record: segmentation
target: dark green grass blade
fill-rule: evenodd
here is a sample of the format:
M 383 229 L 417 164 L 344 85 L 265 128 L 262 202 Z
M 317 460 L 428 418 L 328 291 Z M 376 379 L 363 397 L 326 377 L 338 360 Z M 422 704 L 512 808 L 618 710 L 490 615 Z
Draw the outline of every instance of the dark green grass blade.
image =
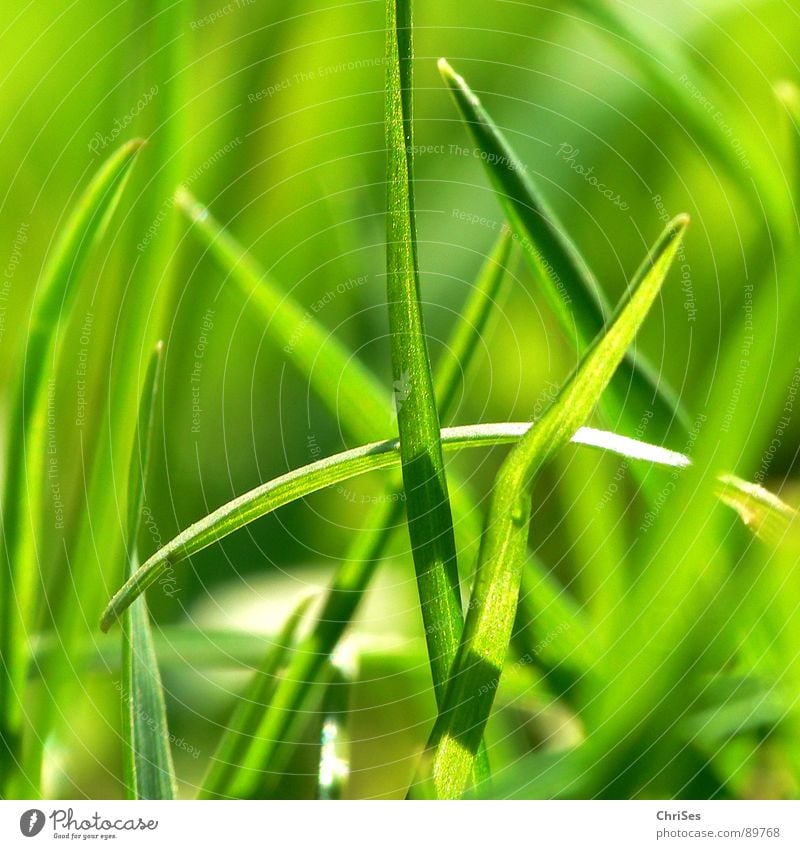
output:
M 143 142 L 137 140 L 125 144 L 108 159 L 92 179 L 67 219 L 35 295 L 22 365 L 16 378 L 16 391 L 9 419 L 7 444 L 11 447 L 7 460 L 2 507 L 4 546 L 0 547 L 0 656 L 0 765 L 7 749 L 17 749 L 22 719 L 21 701 L 29 654 L 28 641 L 37 621 L 36 587 L 40 572 L 39 551 L 43 542 L 41 519 L 44 503 L 47 404 L 46 377 L 55 371 L 57 332 L 60 325 L 68 320 L 83 269 L 92 248 L 103 235 L 117 206 L 132 165 Z M 9 771 L 0 766 L 0 774 L 8 775 Z
M 464 632 L 443 708 L 430 739 L 431 762 L 428 766 L 434 794 L 437 798 L 459 798 L 467 788 L 482 735 L 493 704 L 495 688 L 502 672 L 516 612 L 523 563 L 527 555 L 527 541 L 532 510 L 530 488 L 537 471 L 550 456 L 569 441 L 588 418 L 652 306 L 667 275 L 689 219 L 680 218 L 671 224 L 648 257 L 648 270 L 620 308 L 608 331 L 596 339 L 574 373 L 544 416 L 521 441 L 502 465 L 494 486 L 479 557 L 479 564 Z
M 310 382 L 315 392 L 331 413 L 344 422 L 345 430 L 360 443 L 385 434 L 376 433 L 376 423 L 389 422 L 388 393 L 369 370 L 308 311 L 295 302 L 222 225 L 183 187 L 176 193 L 176 205 L 193 222 L 193 229 L 212 257 L 245 299 L 251 301 L 267 322 L 268 334 L 274 345 L 290 352 L 290 361 Z
M 462 77 L 454 72 L 445 60 L 440 60 L 440 70 L 477 145 L 485 155 L 483 159 L 487 172 L 525 255 L 563 327 L 580 351 L 584 351 L 605 325 L 610 309 L 605 294 L 577 248 L 534 184 L 521 161 Z M 672 428 L 688 429 L 688 419 L 674 393 L 641 356 L 626 352 L 625 360 L 613 380 L 603 404 L 615 419 L 628 404 L 638 421 L 642 409 L 653 409 L 653 440 L 663 442 Z
M 439 422 L 420 299 L 413 196 L 412 60 L 413 62 L 411 0 L 387 0 L 386 138 L 388 151 L 387 290 L 393 373 L 408 524 L 435 691 L 440 703 L 463 624 L 454 532 L 440 436 Z
M 126 791 L 129 799 L 173 799 L 176 795 L 176 782 L 170 747 L 163 688 L 154 645 L 146 599 L 141 597 L 132 604 L 123 618 L 122 651 L 123 756 Z M 137 431 L 132 452 L 129 475 L 127 539 L 130 574 L 138 567 L 137 543 L 144 503 L 154 418 L 155 400 L 159 389 L 163 345 L 159 343 L 152 357 L 142 392 Z
M 289 617 L 284 627 L 269 650 L 261 659 L 246 690 L 239 699 L 217 747 L 198 795 L 200 799 L 238 795 L 237 780 L 240 773 L 251 774 L 255 783 L 259 780 L 261 771 L 270 761 L 269 749 L 273 741 L 269 728 L 265 728 L 266 708 L 271 702 L 279 681 L 278 676 L 286 662 L 291 657 L 296 631 L 314 597 L 310 597 L 303 600 Z

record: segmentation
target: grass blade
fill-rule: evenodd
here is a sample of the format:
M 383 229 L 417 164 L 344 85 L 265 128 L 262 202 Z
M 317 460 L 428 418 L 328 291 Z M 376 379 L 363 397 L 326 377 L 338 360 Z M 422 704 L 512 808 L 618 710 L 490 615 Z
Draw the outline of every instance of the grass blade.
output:
M 789 119 L 789 128 L 792 156 L 792 160 L 790 164 L 790 171 L 792 179 L 793 196 L 796 216 L 800 210 L 800 88 L 791 81 L 782 81 L 776 88 L 776 95 L 786 111 Z
M 605 326 L 610 307 L 599 283 L 576 247 L 530 178 L 523 164 L 463 78 L 442 58 L 439 68 L 478 147 L 489 177 L 534 273 L 543 286 L 543 291 L 565 330 L 582 352 Z M 638 418 L 641 409 L 652 407 L 656 441 L 663 441 L 676 424 L 686 429 L 688 420 L 677 398 L 641 356 L 626 352 L 623 364 L 612 382 L 610 398 L 603 401 L 615 416 L 626 407 L 626 398 L 633 395 L 632 408 Z M 636 279 L 641 279 L 641 268 Z
M 530 485 L 542 463 L 569 441 L 591 413 L 649 311 L 667 275 L 689 219 L 682 217 L 673 221 L 647 259 L 648 271 L 621 307 L 610 329 L 594 342 L 577 369 L 543 417 L 520 442 L 501 467 L 492 494 L 470 608 L 445 703 L 430 739 L 430 778 L 436 798 L 459 798 L 467 787 L 482 735 L 494 700 L 494 694 L 505 659 L 516 612 L 523 563 L 527 555 L 527 541 L 532 510 Z
M 122 643 L 123 651 L 122 676 L 123 725 L 123 754 L 126 789 L 129 799 L 174 799 L 176 795 L 176 780 L 170 747 L 163 690 L 152 634 L 146 599 L 140 596 L 131 606 L 123 619 Z M 159 387 L 163 346 L 160 342 L 152 357 L 142 393 L 137 429 L 130 465 L 128 501 L 128 528 L 129 572 L 134 573 L 138 565 L 138 538 L 143 510 L 154 418 L 154 403 Z
M 332 414 L 341 418 L 346 431 L 360 443 L 385 434 L 375 433 L 376 423 L 389 422 L 388 393 L 369 370 L 307 310 L 294 301 L 242 246 L 186 188 L 181 187 L 175 194 L 176 205 L 192 222 L 194 230 L 213 258 L 246 300 L 251 301 L 266 320 L 268 335 L 276 346 L 290 353 L 293 364 L 311 383 L 313 389 Z
M 279 681 L 278 675 L 290 656 L 297 629 L 314 598 L 309 596 L 301 602 L 290 616 L 274 643 L 260 661 L 245 692 L 238 701 L 215 752 L 198 795 L 198 799 L 208 799 L 220 796 L 246 797 L 236 785 L 240 775 L 250 773 L 257 779 L 261 777 L 261 770 L 270 760 L 268 750 L 273 740 L 268 729 L 264 728 L 265 709 L 271 702 Z
M 388 151 L 387 285 L 393 373 L 408 524 L 435 691 L 440 704 L 463 624 L 454 532 L 441 444 L 439 421 L 420 300 L 413 194 L 412 62 L 413 58 L 411 0 L 387 0 L 386 138 Z
M 101 167 L 82 194 L 64 226 L 35 296 L 24 354 L 9 422 L 8 444 L 14 447 L 8 457 L 2 505 L 2 522 L 5 544 L 0 551 L 0 651 L 4 668 L 0 673 L 0 763 L 6 755 L 17 758 L 22 719 L 22 697 L 29 655 L 29 638 L 36 616 L 36 583 L 40 574 L 39 547 L 42 543 L 41 516 L 44 506 L 47 404 L 46 375 L 55 368 L 58 326 L 69 316 L 83 269 L 92 248 L 103 235 L 117 206 L 135 158 L 143 142 L 137 139 L 122 146 Z M 10 776 L 10 768 L 0 770 L 0 775 Z
M 282 506 L 326 487 L 335 485 L 363 473 L 397 467 L 400 463 L 398 440 L 389 440 L 349 450 L 285 474 L 234 499 L 186 529 L 151 556 L 112 598 L 103 615 L 101 626 L 106 631 L 138 595 L 159 579 L 165 570 Z M 655 463 L 673 468 L 684 468 L 690 464 L 688 458 L 675 452 L 599 430 L 582 427 L 570 438 L 573 443 L 612 452 L 623 458 Z M 441 433 L 443 448 L 450 450 L 496 446 L 517 443 L 533 429 L 531 423 L 504 423 L 444 428 Z M 772 512 L 762 520 L 771 523 L 781 522 L 780 527 L 787 528 L 797 513 L 774 496 L 759 496 L 759 510 Z M 752 509 L 753 497 L 748 491 L 753 485 L 742 482 L 735 485 L 745 490 L 736 498 Z M 342 591 L 348 593 L 349 580 L 344 579 Z M 734 479 L 729 476 L 727 486 L 731 486 Z M 729 488 L 725 495 L 731 499 Z

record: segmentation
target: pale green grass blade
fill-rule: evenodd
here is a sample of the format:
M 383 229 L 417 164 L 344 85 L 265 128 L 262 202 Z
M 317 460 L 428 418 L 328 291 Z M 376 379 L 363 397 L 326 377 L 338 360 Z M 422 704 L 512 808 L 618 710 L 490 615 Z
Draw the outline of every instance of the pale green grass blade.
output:
M 768 208 L 775 224 L 775 232 L 784 239 L 790 236 L 792 229 L 785 201 L 756 146 L 747 146 L 747 132 L 719 120 L 721 114 L 715 105 L 718 101 L 709 79 L 696 70 L 697 64 L 686 60 L 681 45 L 673 43 L 668 46 L 648 28 L 632 26 L 619 6 L 609 0 L 569 0 L 573 5 L 581 9 L 604 30 L 617 36 L 612 42 L 646 78 L 649 92 L 662 106 L 677 117 L 698 149 L 697 153 L 716 162 L 748 203 Z M 737 138 L 745 140 L 744 148 L 733 145 Z
M 250 772 L 258 780 L 261 771 L 269 761 L 269 748 L 273 742 L 269 729 L 264 727 L 267 707 L 271 702 L 280 680 L 278 676 L 292 654 L 296 631 L 314 598 L 304 598 L 290 616 L 274 643 L 260 659 L 247 688 L 239 699 L 220 740 L 198 794 L 198 798 L 207 799 L 223 796 L 235 796 L 237 791 L 235 782 L 240 772 Z
M 123 618 L 122 639 L 122 655 L 123 756 L 126 791 L 129 799 L 174 799 L 176 795 L 176 781 L 170 746 L 163 689 L 154 645 L 146 599 L 140 596 L 130 607 Z M 159 388 L 163 345 L 159 343 L 153 355 L 143 389 L 136 435 L 132 452 L 129 476 L 127 541 L 130 573 L 135 572 L 138 565 L 138 538 L 143 510 L 154 419 L 155 401 Z
M 485 167 L 524 253 L 564 329 L 580 351 L 584 351 L 605 325 L 610 309 L 605 295 L 596 278 L 531 179 L 523 164 L 463 78 L 443 59 L 439 63 L 440 70 L 478 147 L 482 151 Z M 625 360 L 612 381 L 609 397 L 602 402 L 614 417 L 629 404 L 637 420 L 643 409 L 653 409 L 653 438 L 660 443 L 675 426 L 686 430 L 688 420 L 675 394 L 655 372 L 642 356 L 626 352 Z
M 392 482 L 388 489 L 389 496 L 369 513 L 365 524 L 355 537 L 332 581 L 321 609 L 308 635 L 291 658 L 287 673 L 279 682 L 264 719 L 261 735 L 272 744 L 261 752 L 265 765 L 274 762 L 284 741 L 289 739 L 292 721 L 303 709 L 311 691 L 317 684 L 346 629 L 352 620 L 375 572 L 385 553 L 390 539 L 403 518 L 404 506 L 399 496 L 402 481 Z M 512 240 L 505 231 L 481 269 L 471 294 L 449 340 L 448 353 L 438 365 L 434 381 L 443 416 L 448 416 L 456 401 L 458 390 L 470 368 L 480 343 L 484 340 L 492 317 L 510 286 L 510 278 L 505 272 Z M 249 798 L 254 794 L 260 777 L 256 771 L 241 773 L 231 791 Z
M 250 301 L 265 319 L 268 336 L 274 345 L 290 353 L 290 362 L 309 380 L 314 391 L 330 412 L 342 421 L 344 430 L 359 442 L 370 440 L 390 429 L 389 393 L 366 367 L 307 310 L 294 301 L 226 229 L 183 187 L 175 195 L 177 207 L 193 222 L 193 229 L 217 264 L 239 291 L 245 301 Z
M 68 319 L 84 267 L 92 248 L 103 235 L 117 206 L 135 158 L 143 142 L 137 139 L 124 145 L 103 164 L 82 194 L 64 225 L 35 295 L 22 365 L 17 380 L 17 389 L 9 420 L 8 444 L 11 448 L 7 463 L 2 506 L 2 525 L 5 545 L 0 550 L 0 651 L 4 668 L 0 673 L 0 759 L 18 747 L 22 718 L 21 702 L 29 654 L 29 638 L 37 618 L 36 587 L 40 573 L 39 555 L 43 540 L 41 518 L 45 500 L 46 427 L 47 407 L 46 376 L 55 372 L 58 327 Z M 10 774 L 4 768 L 0 774 Z
M 776 88 L 776 93 L 787 114 L 789 129 L 792 159 L 789 165 L 792 182 L 793 197 L 795 208 L 795 216 L 800 215 L 800 89 L 795 83 L 788 81 L 783 81 Z
M 503 301 L 510 286 L 511 279 L 506 272 L 510 257 L 513 240 L 510 229 L 505 227 L 479 273 L 474 290 L 458 320 L 444 353 L 434 372 L 434 382 L 437 404 L 443 421 L 447 421 L 454 406 L 459 388 L 465 385 L 465 376 L 479 344 L 486 339 L 490 331 L 490 323 L 498 317 L 497 304 Z
M 440 704 L 463 625 L 454 532 L 440 436 L 440 428 L 421 306 L 413 199 L 412 42 L 411 0 L 387 0 L 386 140 L 388 151 L 387 284 L 392 364 L 408 525 L 435 692 Z
M 430 739 L 430 781 L 436 798 L 459 798 L 467 788 L 482 735 L 492 707 L 496 686 L 501 676 L 516 613 L 523 562 L 527 556 L 527 542 L 532 511 L 530 485 L 540 467 L 553 453 L 568 443 L 590 415 L 648 313 L 668 273 L 689 219 L 682 217 L 670 225 L 648 258 L 648 271 L 620 308 L 608 331 L 594 341 L 577 370 L 538 424 L 524 437 L 502 465 L 493 488 L 470 608 L 445 702 Z

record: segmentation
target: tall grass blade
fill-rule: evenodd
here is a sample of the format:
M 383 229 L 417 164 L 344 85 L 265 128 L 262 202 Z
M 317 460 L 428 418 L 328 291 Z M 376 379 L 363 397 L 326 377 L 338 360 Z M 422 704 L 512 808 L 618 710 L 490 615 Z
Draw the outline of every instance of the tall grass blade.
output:
M 126 790 L 129 799 L 174 799 L 176 795 L 176 780 L 170 747 L 163 688 L 154 645 L 146 599 L 140 596 L 130 607 L 124 616 L 122 634 L 123 661 L 122 665 L 123 755 Z M 155 399 L 159 389 L 163 345 L 159 342 L 152 357 L 142 393 L 137 430 L 132 453 L 129 475 L 127 539 L 130 573 L 135 572 L 138 565 L 138 538 L 142 519 L 154 419 Z
M 670 225 L 647 259 L 648 270 L 620 308 L 607 333 L 597 338 L 550 408 L 506 459 L 495 481 L 479 557 L 479 565 L 463 635 L 446 698 L 430 740 L 430 779 L 437 798 L 459 798 L 467 788 L 477 751 L 493 703 L 496 686 L 501 675 L 516 612 L 523 563 L 527 555 L 527 542 L 532 510 L 530 488 L 535 475 L 545 461 L 568 442 L 588 418 L 652 306 L 667 275 L 689 219 L 681 217 Z
M 610 309 L 605 295 L 593 273 L 533 182 L 518 157 L 466 82 L 443 58 L 438 66 L 479 149 L 489 177 L 525 255 L 563 327 L 580 351 L 584 351 L 605 325 Z M 654 440 L 663 442 L 673 427 L 687 428 L 688 419 L 674 393 L 641 356 L 626 352 L 625 359 L 611 386 L 610 395 L 603 403 L 615 419 L 628 403 L 637 421 L 642 409 L 653 409 Z
M 440 436 L 440 427 L 420 300 L 413 192 L 412 62 L 413 58 L 411 0 L 387 0 L 386 138 L 388 151 L 387 284 L 393 374 L 408 525 L 436 697 L 440 704 L 463 624 L 454 532 Z
M 273 741 L 269 729 L 265 728 L 266 708 L 271 702 L 278 685 L 280 672 L 292 654 L 296 631 L 314 598 L 304 598 L 287 620 L 275 642 L 261 659 L 245 691 L 239 699 L 220 740 L 198 794 L 199 799 L 209 799 L 221 796 L 247 798 L 251 786 L 260 780 L 264 767 L 270 762 L 269 749 Z M 245 788 L 236 786 L 244 772 Z
M 23 697 L 30 652 L 29 642 L 37 617 L 36 589 L 41 570 L 42 518 L 45 502 L 46 425 L 48 412 L 46 377 L 55 373 L 58 327 L 69 318 L 82 272 L 92 248 L 103 235 L 118 204 L 134 160 L 143 142 L 137 139 L 120 147 L 100 168 L 82 194 L 65 223 L 34 298 L 25 351 L 16 383 L 17 389 L 9 419 L 7 444 L 12 447 L 8 455 L 2 505 L 2 525 L 5 545 L 0 548 L 0 688 L 0 762 L 10 756 L 18 760 L 23 718 Z M 35 792 L 38 779 L 33 774 L 28 794 Z M 0 769 L 0 776 L 10 776 L 11 766 Z
M 792 159 L 789 165 L 792 182 L 792 195 L 795 208 L 795 216 L 800 216 L 800 89 L 795 83 L 788 81 L 783 81 L 776 86 L 776 93 L 789 118 L 789 130 Z

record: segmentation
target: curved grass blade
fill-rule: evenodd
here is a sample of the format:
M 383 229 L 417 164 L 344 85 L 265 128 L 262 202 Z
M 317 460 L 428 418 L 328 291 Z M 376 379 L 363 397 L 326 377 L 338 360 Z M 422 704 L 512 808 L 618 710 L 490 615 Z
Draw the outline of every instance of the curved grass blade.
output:
M 146 599 L 140 596 L 130 607 L 123 618 L 122 643 L 123 762 L 127 795 L 129 799 L 174 799 L 176 795 L 176 781 L 170 746 L 163 689 L 152 634 Z M 128 530 L 129 570 L 131 574 L 138 568 L 137 540 L 141 525 L 154 419 L 154 403 L 159 388 L 163 344 L 159 342 L 151 359 L 142 394 L 136 435 L 130 463 L 128 502 Z
M 464 632 L 442 711 L 430 737 L 429 781 L 436 798 L 457 799 L 466 791 L 506 656 L 516 612 L 523 564 L 527 556 L 527 543 L 532 512 L 531 484 L 542 464 L 569 441 L 591 413 L 652 306 L 667 275 L 688 222 L 688 217 L 679 217 L 667 229 L 647 259 L 648 270 L 620 308 L 608 331 L 594 341 L 575 373 L 542 418 L 519 443 L 504 462 L 495 481 L 479 557 L 479 564 Z
M 229 502 L 183 531 L 146 561 L 109 602 L 100 625 L 105 631 L 137 597 L 156 581 L 170 565 L 176 564 L 259 518 L 293 501 L 366 472 L 396 467 L 400 464 L 398 440 L 390 440 L 349 450 L 285 474 Z M 685 468 L 691 462 L 684 455 L 639 441 L 583 426 L 570 438 L 573 443 L 611 452 L 623 458 L 654 463 L 673 468 Z M 447 451 L 471 447 L 489 447 L 516 443 L 532 429 L 531 423 L 502 423 L 446 428 L 442 430 L 442 444 Z M 765 513 L 770 510 L 769 522 L 781 522 L 780 527 L 787 527 L 797 514 L 780 501 L 780 508 L 773 506 L 774 496 L 762 490 L 758 508 Z M 348 593 L 349 580 L 342 575 L 342 593 Z M 742 503 L 752 504 L 752 494 L 741 494 Z M 728 477 L 728 484 L 739 479 Z M 743 484 L 748 489 L 753 485 Z
M 564 329 L 580 351 L 584 351 L 605 325 L 610 308 L 604 293 L 593 273 L 536 187 L 516 154 L 463 78 L 454 71 L 445 59 L 440 59 L 439 68 L 478 147 L 485 154 L 482 158 L 491 181 L 526 257 Z M 677 397 L 641 355 L 626 352 L 624 362 L 612 381 L 609 396 L 602 401 L 615 418 L 632 395 L 632 410 L 652 409 L 656 441 L 663 441 L 676 424 L 688 432 L 688 419 Z M 640 269 L 634 281 L 639 282 L 644 269 Z
M 21 701 L 29 656 L 29 637 L 36 617 L 35 590 L 40 572 L 39 549 L 43 541 L 41 518 L 44 506 L 47 404 L 46 377 L 55 367 L 58 326 L 69 316 L 82 272 L 92 248 L 103 235 L 117 206 L 135 158 L 143 142 L 136 140 L 123 145 L 102 165 L 80 197 L 65 223 L 34 298 L 25 351 L 16 385 L 17 389 L 9 419 L 7 444 L 13 447 L 8 456 L 2 503 L 2 525 L 5 543 L 0 549 L 0 655 L 4 663 L 0 673 L 0 757 L 18 749 L 22 718 Z M 10 775 L 5 769 L 0 769 L 0 775 Z
M 390 422 L 386 390 L 346 347 L 306 310 L 293 300 L 242 246 L 185 187 L 180 187 L 175 194 L 176 205 L 192 222 L 194 230 L 218 265 L 238 288 L 244 298 L 252 302 L 267 321 L 268 334 L 275 345 L 290 353 L 291 361 L 310 382 L 314 390 L 332 414 L 342 419 L 348 432 L 359 442 L 375 439 L 375 423 Z
M 392 365 L 408 526 L 428 647 L 435 694 L 440 704 L 463 625 L 454 531 L 440 436 L 440 428 L 420 299 L 413 193 L 412 63 L 413 59 L 411 0 L 387 0 L 386 140 L 388 151 L 387 279 Z
M 297 629 L 315 597 L 311 596 L 302 600 L 290 616 L 274 643 L 260 661 L 244 693 L 240 698 L 224 730 L 197 797 L 203 799 L 237 795 L 237 789 L 233 784 L 241 772 L 251 772 L 259 778 L 264 764 L 269 762 L 264 749 L 268 749 L 272 741 L 269 731 L 264 728 L 265 709 L 271 702 L 279 681 L 278 676 L 291 654 Z

